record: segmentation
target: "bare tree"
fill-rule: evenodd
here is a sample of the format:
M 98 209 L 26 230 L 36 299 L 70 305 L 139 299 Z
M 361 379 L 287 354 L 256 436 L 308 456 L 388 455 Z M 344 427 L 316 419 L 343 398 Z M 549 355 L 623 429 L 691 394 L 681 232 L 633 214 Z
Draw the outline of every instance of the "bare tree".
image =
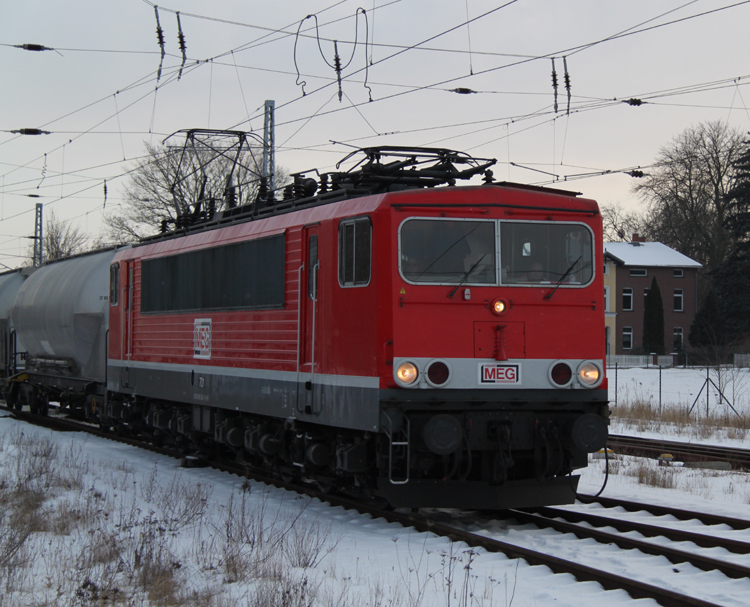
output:
M 654 169 L 634 190 L 648 206 L 647 223 L 647 235 L 653 240 L 658 240 L 703 264 L 708 271 L 716 268 L 726 257 L 733 245 L 734 240 L 724 223 L 727 213 L 727 192 L 731 189 L 734 178 L 733 165 L 741 152 L 742 134 L 721 122 L 709 122 L 685 130 L 659 152 Z
M 649 231 L 647 226 L 645 214 L 634 211 L 625 211 L 619 203 L 609 205 L 602 205 L 601 210 L 604 233 L 604 238 L 606 242 L 630 241 L 634 232 L 643 236 L 647 236 Z
M 42 241 L 42 252 L 44 261 L 51 261 L 80 253 L 87 249 L 88 239 L 87 235 L 78 228 L 70 223 L 57 218 L 54 211 L 50 210 L 47 215 Z M 28 251 L 29 260 L 33 260 L 33 244 Z
M 208 131 L 186 131 L 183 145 L 146 145 L 146 154 L 131 171 L 131 175 L 125 191 L 125 202 L 117 212 L 110 213 L 104 218 L 114 241 L 132 241 L 155 233 L 164 225 L 179 225 L 181 218 L 208 213 L 237 205 L 252 203 L 258 195 L 261 185 L 261 173 L 262 145 L 258 140 L 243 133 L 228 133 Z M 277 174 L 275 182 L 280 183 L 284 180 Z

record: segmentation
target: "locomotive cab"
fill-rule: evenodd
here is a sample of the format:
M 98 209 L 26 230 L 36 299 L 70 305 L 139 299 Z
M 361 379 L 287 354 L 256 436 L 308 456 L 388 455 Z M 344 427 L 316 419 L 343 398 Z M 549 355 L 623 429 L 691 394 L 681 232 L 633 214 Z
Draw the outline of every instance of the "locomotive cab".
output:
M 423 193 L 403 193 L 392 197 L 394 265 L 393 346 L 392 374 L 384 390 L 382 421 L 388 445 L 380 451 L 389 477 L 381 477 L 379 487 L 392 503 L 411 507 L 428 495 L 443 506 L 503 508 L 544 503 L 565 503 L 573 500 L 578 478 L 570 476 L 575 469 L 587 466 L 587 454 L 605 446 L 607 434 L 607 400 L 604 356 L 603 287 L 601 273 L 601 222 L 595 203 L 561 192 L 503 184 L 431 192 L 428 201 Z

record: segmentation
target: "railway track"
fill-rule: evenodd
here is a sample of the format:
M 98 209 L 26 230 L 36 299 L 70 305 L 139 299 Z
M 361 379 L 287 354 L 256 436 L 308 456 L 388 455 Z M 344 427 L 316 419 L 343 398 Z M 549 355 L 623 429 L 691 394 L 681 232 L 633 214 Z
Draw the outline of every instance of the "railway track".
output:
M 650 457 L 657 457 L 662 454 L 669 453 L 679 460 L 687 462 L 712 461 L 728 462 L 735 469 L 745 470 L 750 469 L 750 451 L 736 448 L 715 446 L 692 443 L 616 435 L 610 435 L 607 444 L 608 448 L 616 450 L 620 453 Z
M 645 554 L 664 556 L 673 564 L 687 563 L 704 571 L 719 571 L 728 577 L 737 579 L 750 578 L 750 567 L 724 559 L 701 554 L 697 547 L 713 551 L 724 552 L 731 559 L 731 554 L 750 555 L 750 536 L 743 534 L 745 539 L 735 539 L 714 534 L 710 527 L 714 525 L 725 525 L 743 529 L 750 528 L 750 521 L 714 516 L 711 524 L 704 524 L 704 532 L 698 532 L 675 528 L 654 522 L 650 523 L 624 519 L 621 512 L 602 515 L 592 511 L 573 511 L 568 509 L 546 507 L 531 511 L 512 511 L 514 518 L 520 522 L 533 524 L 541 528 L 550 528 L 563 533 L 572 533 L 579 538 L 590 538 L 605 544 L 613 544 L 624 550 L 636 549 Z M 646 538 L 664 538 L 676 543 L 690 543 L 681 549 L 631 537 L 631 532 L 635 532 Z M 680 510 L 681 514 L 691 516 L 697 520 L 700 514 Z M 607 510 L 620 505 L 617 500 L 610 500 L 611 505 Z M 649 505 L 643 504 L 644 511 L 648 510 Z M 664 513 L 675 516 L 671 511 Z
M 544 565 L 556 574 L 565 573 L 573 575 L 578 581 L 596 581 L 606 590 L 624 590 L 635 599 L 649 598 L 666 607 L 719 607 L 718 604 L 582 563 L 528 548 L 516 543 L 467 530 L 460 522 L 441 520 L 439 513 L 429 511 L 409 512 L 393 511 L 342 496 L 328 494 L 299 483 L 285 483 L 232 462 L 202 462 L 215 468 L 303 494 L 331 504 L 413 528 L 421 532 L 428 532 L 490 552 L 501 553 L 512 559 L 522 559 L 531 565 Z M 645 554 L 663 556 L 676 564 L 687 563 L 706 571 L 718 570 L 730 579 L 750 578 L 750 567 L 715 557 L 695 554 L 688 550 L 666 546 L 624 536 L 634 531 L 646 537 L 665 537 L 675 542 L 686 542 L 708 549 L 743 555 L 750 554 L 750 543 L 729 538 L 718 539 L 710 535 L 665 528 L 657 524 L 631 523 L 622 518 L 564 508 L 543 508 L 536 510 L 514 510 L 506 512 L 505 520 L 514 520 L 524 525 L 532 524 L 541 529 L 552 528 L 563 534 L 571 533 L 578 538 L 589 538 L 625 549 L 636 549 Z M 630 512 L 647 511 L 655 517 L 670 515 L 679 520 L 697 519 L 708 525 L 727 525 L 734 529 L 742 530 L 750 528 L 750 521 L 741 520 L 610 499 L 581 496 L 584 507 L 595 502 L 605 509 L 621 507 Z M 184 454 L 125 436 L 116 436 L 90 424 L 81 423 L 59 416 L 39 417 L 24 413 L 12 412 L 17 418 L 50 428 L 67 431 L 81 431 L 154 451 L 169 456 L 184 459 Z M 472 513 L 467 520 L 474 521 L 476 513 Z M 617 534 L 600 527 L 617 529 Z

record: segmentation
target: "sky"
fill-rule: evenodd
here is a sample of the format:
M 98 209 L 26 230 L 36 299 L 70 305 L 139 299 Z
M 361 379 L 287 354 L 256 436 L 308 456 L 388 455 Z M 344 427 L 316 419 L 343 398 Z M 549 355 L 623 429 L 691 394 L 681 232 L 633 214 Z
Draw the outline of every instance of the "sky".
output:
M 147 0 L 46 2 L 42 0 L 0 1 L 0 269 L 24 264 L 34 231 L 35 203 L 93 237 L 106 234 L 105 216 L 119 212 L 130 172 L 148 144 L 157 144 L 181 129 L 204 128 L 253 132 L 262 137 L 264 101 L 275 101 L 276 163 L 289 173 L 314 169 L 329 171 L 354 147 L 389 145 L 443 147 L 497 160 L 496 179 L 571 189 L 602 203 L 639 209 L 628 171 L 641 167 L 646 173 L 662 147 L 687 128 L 709 121 L 721 121 L 745 134 L 750 130 L 750 69 L 746 26 L 750 19 L 750 0 L 679 0 L 608 2 L 597 0 L 509 0 L 501 3 L 482 0 L 328 0 L 222 1 L 170 0 L 157 6 L 165 54 L 162 62 L 154 3 Z M 341 101 L 335 69 L 334 47 L 338 48 L 341 66 Z M 12 132 L 27 128 L 42 129 L 50 134 L 26 135 Z M 55 50 L 31 51 L 17 47 L 31 43 Z M 553 58 L 558 82 L 556 107 L 552 79 Z M 186 45 L 185 64 L 177 37 L 181 29 Z

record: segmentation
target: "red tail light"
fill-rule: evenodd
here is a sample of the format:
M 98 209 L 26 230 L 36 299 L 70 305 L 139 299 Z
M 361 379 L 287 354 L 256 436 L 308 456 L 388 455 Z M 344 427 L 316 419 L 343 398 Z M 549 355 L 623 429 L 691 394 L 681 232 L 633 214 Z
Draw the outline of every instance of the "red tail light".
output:
M 445 384 L 448 380 L 450 373 L 448 366 L 443 361 L 436 361 L 430 365 L 427 371 L 427 376 L 431 384 L 438 386 Z
M 560 361 L 553 366 L 550 373 L 550 377 L 553 383 L 559 386 L 564 386 L 570 383 L 572 376 L 572 370 L 568 364 Z

